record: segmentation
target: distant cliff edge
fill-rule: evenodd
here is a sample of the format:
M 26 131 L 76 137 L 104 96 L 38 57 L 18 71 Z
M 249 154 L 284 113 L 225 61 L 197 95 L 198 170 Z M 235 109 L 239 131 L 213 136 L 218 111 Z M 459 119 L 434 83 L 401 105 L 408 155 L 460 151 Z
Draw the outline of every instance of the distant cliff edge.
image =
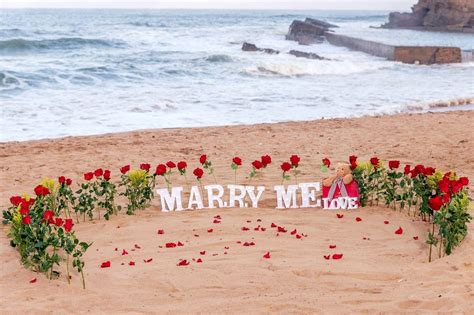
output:
M 474 33 L 474 0 L 420 0 L 412 8 L 412 13 L 406 13 L 392 12 L 389 16 L 389 22 L 381 26 L 384 28 L 403 28 L 438 31 L 456 31 L 461 32 Z

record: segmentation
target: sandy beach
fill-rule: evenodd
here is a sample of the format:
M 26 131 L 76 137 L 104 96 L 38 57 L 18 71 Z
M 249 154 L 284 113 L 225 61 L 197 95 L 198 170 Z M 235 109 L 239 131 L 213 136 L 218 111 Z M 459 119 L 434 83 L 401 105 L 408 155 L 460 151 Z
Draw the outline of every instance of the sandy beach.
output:
M 468 236 L 452 255 L 428 263 L 427 224 L 405 214 L 379 206 L 344 212 L 344 218 L 338 219 L 334 211 L 316 209 L 276 210 L 273 195 L 269 193 L 260 203 L 260 209 L 212 209 L 167 213 L 160 212 L 156 198 L 150 208 L 130 217 L 122 213 L 108 221 L 102 219 L 75 225 L 79 239 L 94 243 L 85 255 L 86 290 L 82 289 L 78 274 L 73 272 L 70 286 L 64 277 L 51 281 L 22 267 L 16 250 L 10 247 L 7 236 L 8 226 L 2 226 L 0 245 L 2 313 L 202 313 L 346 313 L 474 313 L 474 223 L 470 223 Z M 274 162 L 257 182 L 270 189 L 281 182 L 280 164 L 293 153 L 301 156 L 301 181 L 320 181 L 323 175 L 320 170 L 321 159 L 328 156 L 333 162 L 346 161 L 349 155 L 356 154 L 363 161 L 375 155 L 382 159 L 395 159 L 412 164 L 422 163 L 447 171 L 454 169 L 471 179 L 470 192 L 474 187 L 474 111 L 447 112 L 253 125 L 181 129 L 150 130 L 93 136 L 22 142 L 0 143 L 0 205 L 4 210 L 11 195 L 28 192 L 44 177 L 69 176 L 76 186 L 83 173 L 101 167 L 111 169 L 113 177 L 118 178 L 119 168 L 128 163 L 136 167 L 145 161 L 154 165 L 171 160 L 186 160 L 191 169 L 197 166 L 200 154 L 207 154 L 215 166 L 217 181 L 222 184 L 233 184 L 234 174 L 230 167 L 230 159 L 238 154 L 245 164 L 237 179 L 238 183 L 248 183 L 249 163 L 264 154 L 270 154 Z M 180 259 L 194 260 L 199 258 L 204 262 L 182 267 L 175 266 Z M 323 255 L 343 253 L 341 260 L 324 260 Z M 271 223 L 286 227 L 288 233 L 278 233 L 270 227 Z M 166 242 L 183 242 L 183 247 L 165 248 Z M 295 230 L 308 236 L 297 239 L 289 232 Z M 100 269 L 100 263 L 111 260 L 111 268 Z M 215 215 L 222 217 L 220 225 L 212 223 Z M 204 176 L 203 183 L 213 183 L 212 177 Z M 404 227 L 402 236 L 393 233 L 400 227 Z M 255 246 L 243 246 L 243 242 L 254 242 Z M 271 259 L 262 258 L 267 251 L 271 253 Z M 267 230 L 254 231 L 258 224 Z M 164 235 L 157 235 L 157 229 L 164 229 Z M 182 184 L 175 176 L 175 184 Z M 124 248 L 129 255 L 121 255 Z M 37 283 L 29 283 L 36 276 Z

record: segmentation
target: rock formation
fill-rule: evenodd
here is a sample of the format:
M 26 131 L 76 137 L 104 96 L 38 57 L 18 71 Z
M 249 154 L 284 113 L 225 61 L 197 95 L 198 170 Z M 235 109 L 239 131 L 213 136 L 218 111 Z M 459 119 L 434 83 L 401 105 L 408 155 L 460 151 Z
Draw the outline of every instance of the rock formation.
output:
M 321 60 L 329 60 L 329 59 L 322 57 L 315 53 L 304 52 L 295 50 L 291 50 L 290 49 L 289 54 L 293 55 L 297 57 L 301 57 L 310 59 Z
M 303 45 L 308 45 L 310 44 L 322 42 L 323 40 L 322 36 L 327 29 L 327 28 L 303 21 L 296 20 L 291 23 L 287 36 L 286 34 L 286 40 L 293 40 L 298 42 Z
M 429 30 L 440 31 L 449 31 L 474 32 L 474 0 L 420 0 L 417 4 L 412 7 L 412 13 L 406 13 L 392 12 L 389 16 L 389 22 L 381 26 L 384 28 L 409 28 Z
M 260 51 L 270 54 L 278 54 L 281 53 L 277 50 L 276 50 L 269 48 L 260 48 L 255 45 L 250 43 L 244 42 L 242 46 L 242 50 L 245 51 L 251 52 Z

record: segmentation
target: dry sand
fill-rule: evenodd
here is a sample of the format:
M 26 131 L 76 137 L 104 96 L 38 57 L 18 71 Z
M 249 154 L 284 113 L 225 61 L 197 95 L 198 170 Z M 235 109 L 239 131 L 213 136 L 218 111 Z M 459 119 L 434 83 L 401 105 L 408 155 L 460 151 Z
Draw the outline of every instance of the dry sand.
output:
M 453 255 L 427 263 L 428 248 L 425 244 L 428 226 L 404 214 L 381 207 L 365 208 L 345 213 L 344 219 L 336 218 L 335 212 L 318 209 L 274 210 L 275 200 L 270 187 L 280 182 L 279 164 L 295 152 L 301 156 L 301 182 L 321 179 L 319 168 L 321 158 L 328 156 L 334 161 L 346 160 L 348 155 L 356 154 L 363 160 L 375 155 L 385 159 L 399 159 L 404 163 L 424 163 L 445 170 L 456 169 L 461 175 L 471 177 L 471 192 L 474 180 L 474 111 L 373 117 L 245 126 L 142 131 L 98 136 L 0 144 L 1 171 L 0 206 L 7 207 L 9 195 L 31 190 L 42 177 L 70 176 L 77 183 L 83 172 L 99 167 L 110 168 L 117 177 L 119 166 L 130 163 L 136 166 L 142 162 L 156 163 L 186 159 L 192 170 L 200 154 L 207 153 L 215 165 L 218 181 L 223 184 L 234 182 L 229 160 L 236 155 L 242 156 L 246 165 L 240 173 L 238 181 L 244 183 L 249 163 L 263 154 L 271 154 L 274 162 L 258 182 L 268 187 L 259 209 L 209 209 L 176 213 L 160 213 L 156 198 L 152 207 L 133 216 L 120 215 L 107 222 L 103 220 L 77 224 L 75 228 L 81 240 L 94 242 L 85 257 L 87 290 L 83 290 L 78 275 L 74 272 L 71 286 L 64 278 L 52 281 L 21 267 L 17 252 L 8 245 L 7 227 L 0 233 L 2 313 L 18 312 L 159 313 L 348 313 L 474 313 L 474 256 L 473 223 L 469 225 L 470 234 Z M 298 240 L 288 232 L 278 234 L 270 226 L 271 222 L 308 235 Z M 177 268 L 178 259 L 202 258 L 203 263 Z M 185 243 L 183 247 L 168 249 L 158 247 L 172 241 Z M 331 253 L 344 253 L 342 260 L 325 260 L 322 256 Z M 111 260 L 111 268 L 99 269 L 100 262 Z M 212 224 L 215 214 L 221 214 L 222 224 Z M 256 246 L 246 247 L 236 242 L 254 241 Z M 393 234 L 399 226 L 404 228 L 403 236 Z M 252 230 L 259 224 L 267 228 L 265 232 Z M 267 250 L 271 253 L 271 259 L 262 259 Z M 165 235 L 157 235 L 157 229 L 165 229 Z M 130 255 L 121 256 L 122 249 L 126 249 Z M 250 231 L 241 231 L 242 226 L 250 227 Z M 151 263 L 143 263 L 147 258 L 154 258 Z M 136 266 L 129 266 L 128 261 L 136 261 Z M 33 284 L 28 281 L 35 277 L 39 280 Z M 362 218 L 361 222 L 354 221 L 357 216 Z M 135 243 L 142 248 L 133 250 Z M 337 249 L 328 249 L 335 243 Z

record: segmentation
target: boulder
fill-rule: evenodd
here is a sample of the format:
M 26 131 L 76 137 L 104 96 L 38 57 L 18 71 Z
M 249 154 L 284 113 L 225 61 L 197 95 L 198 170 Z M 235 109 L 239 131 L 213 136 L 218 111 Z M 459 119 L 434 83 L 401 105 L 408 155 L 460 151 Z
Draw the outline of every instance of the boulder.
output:
M 383 25 L 384 28 L 412 28 L 428 30 L 443 31 L 453 31 L 474 32 L 474 0 L 419 0 L 417 4 L 412 7 L 412 13 L 402 13 L 394 12 L 389 14 L 389 22 Z
M 309 23 L 317 26 L 322 27 L 326 29 L 334 28 L 338 28 L 338 26 L 321 20 L 312 18 L 306 18 L 305 21 L 307 23 Z
M 293 56 L 306 58 L 310 59 L 321 60 L 329 60 L 329 59 L 322 57 L 315 53 L 304 52 L 295 50 L 290 50 L 289 54 L 293 55 Z
M 297 41 L 308 42 L 312 39 L 316 42 L 321 40 L 322 36 L 326 30 L 324 27 L 318 26 L 307 22 L 296 20 L 291 23 L 287 36 L 286 34 L 286 40 L 292 40 Z
M 255 45 L 250 43 L 244 42 L 242 46 L 242 50 L 245 51 L 252 52 L 259 51 L 264 52 L 270 54 L 278 54 L 281 53 L 277 50 L 276 50 L 269 48 L 260 48 Z

